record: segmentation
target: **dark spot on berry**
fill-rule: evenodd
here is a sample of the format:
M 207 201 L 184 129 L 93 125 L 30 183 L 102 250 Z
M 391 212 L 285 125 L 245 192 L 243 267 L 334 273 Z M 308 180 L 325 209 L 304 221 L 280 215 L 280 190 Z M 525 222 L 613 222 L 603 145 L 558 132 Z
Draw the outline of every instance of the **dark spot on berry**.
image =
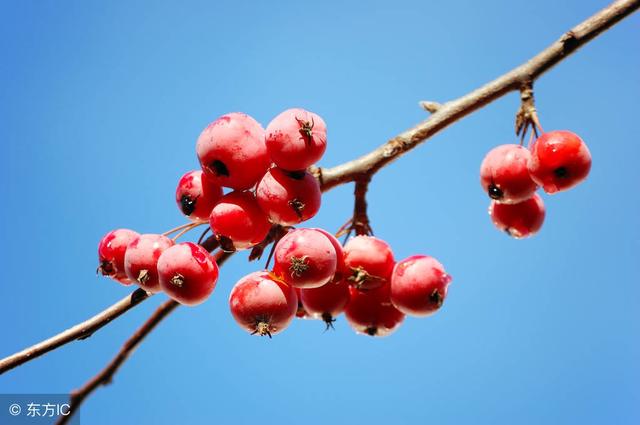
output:
M 289 205 L 294 211 L 300 220 L 303 218 L 302 213 L 305 207 L 305 204 L 301 201 L 296 198 L 290 201 L 289 200 Z
M 196 202 L 197 198 L 193 200 L 190 196 L 185 194 L 184 196 L 183 194 L 180 200 L 181 208 L 182 213 L 186 215 L 186 216 L 190 216 L 194 211 L 196 206 Z
M 491 199 L 498 200 L 502 199 L 504 195 L 503 191 L 495 185 L 493 183 L 488 186 L 488 194 Z
M 296 117 L 296 120 L 300 126 L 299 132 L 305 140 L 306 143 L 309 144 L 312 142 L 312 133 L 314 125 L 314 121 L 312 116 L 312 122 L 302 120 Z
M 218 240 L 220 248 L 224 251 L 227 252 L 234 252 L 237 250 L 236 249 L 231 238 L 228 237 L 223 235 L 216 235 L 216 239 Z
M 300 170 L 298 171 L 284 171 L 285 174 L 290 177 L 296 180 L 303 180 L 306 174 L 306 171 L 304 170 Z
M 569 174 L 568 170 L 566 167 L 562 166 L 557 168 L 553 170 L 553 172 L 556 177 L 561 178 L 567 178 Z
M 331 329 L 335 330 L 333 323 L 337 320 L 329 313 L 323 313 L 321 317 L 322 319 L 325 323 L 326 327 L 325 331 Z
M 291 273 L 291 277 L 300 277 L 309 269 L 309 265 L 308 261 L 307 256 L 300 257 L 296 257 L 292 256 L 290 260 L 291 264 L 289 270 Z
M 431 294 L 428 299 L 439 308 L 442 306 L 443 302 L 443 298 L 440 293 L 436 288 Z
M 107 260 L 102 260 L 104 261 L 101 261 L 96 271 L 96 272 L 101 274 L 105 276 L 110 276 L 116 273 L 115 267 L 113 263 L 112 262 Z
M 177 273 L 170 279 L 170 283 L 175 286 L 180 288 L 184 285 L 185 281 L 185 280 L 184 276 L 178 273 Z
M 218 160 L 213 160 L 208 166 L 208 167 L 216 176 L 220 176 L 229 177 L 230 174 L 228 169 L 224 163 L 222 161 Z
M 365 333 L 370 336 L 375 336 L 378 332 L 378 331 L 377 327 L 369 327 L 365 329 Z

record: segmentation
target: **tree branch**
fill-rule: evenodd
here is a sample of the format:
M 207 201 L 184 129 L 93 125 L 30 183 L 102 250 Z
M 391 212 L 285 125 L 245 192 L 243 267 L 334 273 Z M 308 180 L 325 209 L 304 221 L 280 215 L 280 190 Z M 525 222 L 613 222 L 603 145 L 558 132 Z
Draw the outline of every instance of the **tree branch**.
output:
M 520 89 L 523 85 L 530 84 L 538 77 L 563 60 L 579 48 L 639 8 L 640 0 L 618 0 L 567 32 L 558 40 L 530 60 L 491 82 L 462 97 L 439 106 L 428 119 L 393 138 L 383 145 L 359 158 L 331 168 L 314 168 L 313 171 L 320 182 L 323 193 L 343 183 L 355 181 L 359 178 L 372 175 L 377 171 L 438 132 L 469 114 L 512 91 Z M 129 296 L 90 319 L 44 341 L 0 361 L 0 374 L 74 340 L 85 338 L 148 297 L 145 291 L 137 290 Z
M 95 390 L 102 385 L 107 385 L 111 383 L 114 375 L 146 336 L 152 332 L 161 321 L 180 305 L 176 301 L 169 299 L 159 306 L 156 310 L 145 322 L 124 344 L 120 350 L 107 366 L 80 388 L 72 392 L 70 398 L 70 403 L 69 414 L 65 416 L 60 416 L 57 424 L 60 425 L 66 424 L 79 409 L 85 399 Z M 214 257 L 219 267 L 233 254 L 219 250 Z
M 388 141 L 388 142 L 362 157 L 328 169 L 318 169 L 316 173 L 325 191 L 338 185 L 355 180 L 360 176 L 372 174 L 434 135 L 451 124 L 480 108 L 512 91 L 518 90 L 524 85 L 528 84 L 560 62 L 592 39 L 635 11 L 640 7 L 640 0 L 618 0 L 564 34 L 555 42 L 530 60 L 489 83 L 459 98 L 441 105 L 424 121 Z

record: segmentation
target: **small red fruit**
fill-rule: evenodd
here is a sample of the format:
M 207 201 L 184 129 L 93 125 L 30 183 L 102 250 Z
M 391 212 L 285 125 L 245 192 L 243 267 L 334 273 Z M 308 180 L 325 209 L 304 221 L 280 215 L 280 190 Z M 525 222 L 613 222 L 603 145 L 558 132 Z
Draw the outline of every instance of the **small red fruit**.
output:
M 528 169 L 528 164 L 531 154 L 529 150 L 522 146 L 514 144 L 506 144 L 494 148 L 485 156 L 480 169 L 481 184 L 491 199 L 495 200 L 502 203 L 517 203 L 525 200 L 531 197 L 537 188 L 536 183 L 531 179 Z
M 193 220 L 208 220 L 211 211 L 215 205 L 223 195 L 222 188 L 209 180 L 201 170 L 196 171 L 191 171 L 182 176 L 178 184 L 176 191 L 176 202 L 182 213 Z
M 306 289 L 300 289 L 300 298 L 306 312 L 316 318 L 320 318 L 326 323 L 327 327 L 331 327 L 337 316 L 343 312 L 349 301 L 350 296 L 348 283 L 344 280 L 339 278 L 335 279 L 330 282 L 318 288 Z
M 442 264 L 432 257 L 423 255 L 415 255 L 401 261 L 396 264 L 393 271 L 390 284 L 390 300 L 396 308 L 405 314 L 420 317 L 430 315 L 441 307 L 446 297 L 448 286 L 452 278 L 446 273 Z
M 290 285 L 301 288 L 316 288 L 328 283 L 333 277 L 336 271 L 337 259 L 335 250 L 331 242 L 323 233 L 313 229 L 297 229 L 290 232 L 280 239 L 274 248 L 274 274 Z
M 213 209 L 209 218 L 210 226 L 222 249 L 226 251 L 232 251 L 249 248 L 261 242 L 267 235 L 271 227 L 266 215 L 260 208 L 253 193 L 245 191 L 244 192 L 234 191 L 224 196 Z
M 326 149 L 326 126 L 322 118 L 316 114 L 297 108 L 284 111 L 270 122 L 266 130 L 266 144 L 270 157 L 275 164 L 286 170 L 303 170 L 317 162 L 322 156 Z
M 337 279 L 341 279 L 347 273 L 347 269 L 345 264 L 344 253 L 342 245 L 338 239 L 331 233 L 323 229 L 319 228 L 314 228 L 311 230 L 315 230 L 326 236 L 332 244 L 336 252 L 337 263 L 336 267 L 336 271 L 334 277 L 334 281 Z
M 384 241 L 375 237 L 361 235 L 350 239 L 344 247 L 344 254 L 345 264 L 351 275 L 347 278 L 350 284 L 360 289 L 371 289 L 379 287 L 387 283 L 391 275 L 395 262 L 390 246 Z
M 394 307 L 391 302 L 389 296 L 389 284 L 379 288 L 370 290 L 362 291 L 352 287 L 349 288 L 350 294 L 350 299 L 345 310 L 345 316 L 351 327 L 359 333 L 368 335 L 381 337 L 389 335 L 397 329 L 404 319 L 405 315 Z
M 126 250 L 124 263 L 127 276 L 133 281 L 138 283 L 140 287 L 150 292 L 155 293 L 161 291 L 158 277 L 157 266 L 158 259 L 165 250 L 174 245 L 173 240 L 165 236 L 156 234 L 144 234 L 135 238 L 128 246 Z
M 321 190 L 318 181 L 309 173 L 305 171 L 288 172 L 278 168 L 271 168 L 264 176 L 256 188 L 256 197 L 261 208 L 268 215 L 271 222 L 287 226 L 291 226 L 307 220 L 315 216 L 321 206 Z
M 196 150 L 202 168 L 206 175 L 216 184 L 238 190 L 251 188 L 259 180 L 269 167 L 270 161 L 264 139 L 264 131 L 258 122 L 248 115 L 241 113 L 229 113 L 219 118 L 204 129 L 197 141 Z
M 530 148 L 532 153 L 528 168 L 532 179 L 543 188 L 545 192 L 551 194 L 571 188 L 585 180 L 590 170 L 592 161 L 589 149 L 579 136 L 569 131 L 553 131 L 542 134 Z
M 545 208 L 542 199 L 537 193 L 532 198 L 516 204 L 500 204 L 492 201 L 489 209 L 489 213 L 494 224 L 497 228 L 504 231 L 511 236 L 517 239 L 529 237 L 538 232 L 544 222 L 545 214 Z
M 167 249 L 160 255 L 157 265 L 160 287 L 174 300 L 185 305 L 194 305 L 202 303 L 210 296 L 214 289 L 218 278 L 219 270 L 216 262 L 202 246 L 189 242 L 185 242 L 173 246 Z
M 140 235 L 136 232 L 128 229 L 117 229 L 106 234 L 99 243 L 98 249 L 99 265 L 97 271 L 103 275 L 108 276 L 117 281 L 125 285 L 129 285 L 134 282 L 128 278 L 125 269 L 125 262 L 124 258 L 128 244 Z
M 238 324 L 251 334 L 266 335 L 270 337 L 284 330 L 291 322 L 295 316 L 298 306 L 298 299 L 294 288 L 279 280 L 266 271 L 260 271 L 249 274 L 236 283 L 231 292 L 229 301 L 231 313 Z

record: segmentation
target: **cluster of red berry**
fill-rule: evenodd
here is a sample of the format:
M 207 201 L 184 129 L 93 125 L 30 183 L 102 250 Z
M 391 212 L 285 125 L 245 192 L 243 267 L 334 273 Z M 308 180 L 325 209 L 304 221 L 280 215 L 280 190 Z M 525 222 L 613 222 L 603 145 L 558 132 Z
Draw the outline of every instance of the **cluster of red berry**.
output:
M 586 178 L 591 168 L 591 156 L 588 148 L 581 138 L 569 131 L 551 131 L 541 135 L 530 145 L 529 149 L 517 144 L 505 144 L 492 149 L 485 157 L 481 165 L 480 174 L 482 186 L 492 200 L 489 211 L 492 220 L 497 228 L 516 238 L 523 238 L 535 234 L 542 226 L 545 216 L 545 208 L 542 199 L 536 192 L 539 185 L 549 195 L 574 187 Z
M 439 262 L 429 256 L 414 256 L 396 263 L 389 245 L 378 238 L 362 235 L 349 239 L 344 248 L 332 234 L 324 230 L 292 227 L 315 216 L 321 204 L 321 189 L 317 180 L 306 170 L 323 156 L 326 146 L 326 125 L 320 116 L 301 109 L 290 109 L 277 116 L 264 130 L 257 121 L 245 114 L 233 113 L 222 116 L 207 127 L 198 138 L 196 150 L 202 170 L 188 172 L 180 179 L 176 192 L 176 201 L 180 209 L 193 222 L 173 230 L 184 230 L 172 239 L 165 234 L 140 234 L 127 229 L 114 230 L 103 237 L 99 245 L 99 271 L 126 285 L 135 283 L 151 294 L 162 291 L 181 304 L 194 305 L 205 301 L 215 288 L 219 271 L 215 260 L 201 245 L 188 242 L 176 244 L 175 240 L 185 231 L 207 222 L 221 249 L 228 252 L 251 248 L 269 240 L 270 229 L 281 228 L 272 253 L 274 261 L 273 269 L 254 272 L 241 279 L 232 290 L 230 297 L 231 312 L 238 324 L 252 334 L 271 336 L 284 330 L 295 316 L 323 319 L 328 327 L 342 311 L 355 331 L 374 336 L 386 336 L 398 327 L 405 315 L 424 316 L 432 313 L 442 306 L 451 279 Z M 232 189 L 224 195 L 223 187 Z

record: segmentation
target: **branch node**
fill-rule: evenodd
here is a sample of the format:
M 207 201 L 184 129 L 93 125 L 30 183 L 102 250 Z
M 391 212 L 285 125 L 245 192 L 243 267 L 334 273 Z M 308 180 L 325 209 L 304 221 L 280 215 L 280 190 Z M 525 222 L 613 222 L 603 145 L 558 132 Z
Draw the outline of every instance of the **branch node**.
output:
M 438 111 L 443 105 L 437 102 L 429 101 L 420 101 L 419 103 L 420 107 L 430 113 L 434 113 Z

